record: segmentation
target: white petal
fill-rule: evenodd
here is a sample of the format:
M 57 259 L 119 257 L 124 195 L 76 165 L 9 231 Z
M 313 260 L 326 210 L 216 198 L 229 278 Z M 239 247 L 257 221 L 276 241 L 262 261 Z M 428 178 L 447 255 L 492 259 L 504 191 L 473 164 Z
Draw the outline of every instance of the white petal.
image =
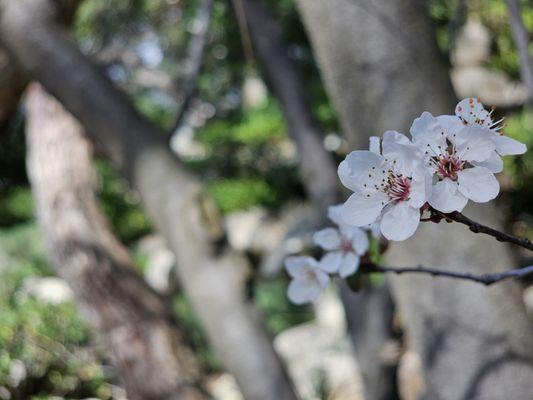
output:
M 293 279 L 289 285 L 288 290 L 288 297 L 294 304 L 303 304 L 315 301 L 326 288 L 330 280 L 329 276 L 324 272 L 317 270 L 313 279 Z
M 433 185 L 431 196 L 429 198 L 428 203 L 434 208 L 442 212 L 447 213 L 454 211 L 461 211 L 466 206 L 468 199 L 459 192 L 457 183 L 447 178 Z
M 415 168 L 412 179 L 411 184 L 409 204 L 412 207 L 416 208 L 420 208 L 428 199 L 431 193 L 432 187 L 432 176 L 430 170 L 422 166 L 418 168 Z
M 441 126 L 444 130 L 446 136 L 451 136 L 459 131 L 463 129 L 464 125 L 458 117 L 453 115 L 443 115 L 435 117 Z
M 404 135 L 395 131 L 386 131 L 383 136 L 383 155 L 385 158 L 393 163 L 394 170 L 409 176 L 412 174 L 413 169 L 416 164 L 422 161 L 421 153 L 420 149 L 416 146 Z
M 477 166 L 462 171 L 458 173 L 458 179 L 459 189 L 462 194 L 473 201 L 481 203 L 487 202 L 495 198 L 499 192 L 499 184 L 493 173 L 487 168 Z
M 513 155 L 524 154 L 527 150 L 526 145 L 516 140 L 506 136 L 500 135 L 496 135 L 493 139 L 496 146 L 496 150 L 501 156 L 508 155 Z
M 313 238 L 314 243 L 319 246 L 326 250 L 332 250 L 339 249 L 341 245 L 341 239 L 340 234 L 338 230 L 334 228 L 326 228 L 314 233 Z
M 372 192 L 376 192 L 375 185 L 380 183 L 386 174 L 381 167 L 384 161 L 383 157 L 372 152 L 368 151 L 354 151 L 347 155 L 345 160 L 340 163 L 338 170 L 338 174 L 342 184 L 353 191 Z
M 476 162 L 472 161 L 471 164 L 487 168 L 492 172 L 494 173 L 498 173 L 502 171 L 504 166 L 502 158 L 495 152 L 492 152 L 491 156 L 486 160 L 481 162 Z
M 420 220 L 420 210 L 409 206 L 407 202 L 401 202 L 394 205 L 383 215 L 381 223 L 381 232 L 388 240 L 401 241 L 406 239 L 413 235 L 417 228 Z
M 347 224 L 357 226 L 364 226 L 373 223 L 380 215 L 386 201 L 388 201 L 388 196 L 382 192 L 378 192 L 373 195 L 368 196 L 363 194 L 357 193 L 352 194 L 343 205 L 341 212 L 342 218 Z
M 458 103 L 455 109 L 455 114 L 469 125 L 477 124 L 483 126 L 490 126 L 492 122 L 488 113 L 481 102 L 474 98 L 465 98 Z
M 457 147 L 456 151 L 460 158 L 464 160 L 481 162 L 486 160 L 491 156 L 495 149 L 495 145 L 493 139 L 493 134 L 485 129 L 477 126 L 473 126 L 471 127 L 466 127 L 457 133 L 457 136 L 450 138 L 450 139 Z
M 371 136 L 369 139 L 369 150 L 373 153 L 379 155 L 381 154 L 381 151 L 380 138 L 376 136 Z
M 342 262 L 344 253 L 341 251 L 335 251 L 333 252 L 329 252 L 325 254 L 319 262 L 319 267 L 322 271 L 333 274 L 338 272 Z
M 355 253 L 359 255 L 364 255 L 368 251 L 369 245 L 369 240 L 367 232 L 360 228 L 355 228 L 351 236 L 351 242 Z
M 307 276 L 307 272 L 318 267 L 318 263 L 313 257 L 305 256 L 290 256 L 285 259 L 285 267 L 289 275 L 293 278 L 304 278 Z
M 430 112 L 424 112 L 421 116 L 415 119 L 410 129 L 410 132 L 413 138 L 413 142 L 420 148 L 423 153 L 427 152 L 427 156 L 433 156 L 435 153 L 440 154 L 442 149 L 446 149 L 446 137 L 444 129 L 436 118 Z
M 342 263 L 339 269 L 339 274 L 341 278 L 345 278 L 349 276 L 354 274 L 358 270 L 360 263 L 360 257 L 355 254 L 356 253 L 351 252 L 347 252 L 342 259 Z
M 342 219 L 342 204 L 337 204 L 339 205 L 329 206 L 328 208 L 327 215 L 329 219 L 337 225 L 339 225 L 339 226 L 344 224 L 344 222 Z
M 372 224 L 366 227 L 366 228 L 370 230 L 372 237 L 377 239 L 378 238 L 381 236 L 380 221 L 377 221 Z

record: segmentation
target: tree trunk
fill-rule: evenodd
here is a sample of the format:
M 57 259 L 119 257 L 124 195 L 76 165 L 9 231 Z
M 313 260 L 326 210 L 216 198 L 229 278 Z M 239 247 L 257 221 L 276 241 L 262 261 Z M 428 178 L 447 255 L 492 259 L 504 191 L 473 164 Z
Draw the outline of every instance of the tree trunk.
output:
M 297 0 L 331 98 L 339 113 L 344 132 L 354 149 L 366 149 L 368 136 L 379 134 L 388 129 L 408 130 L 412 120 L 426 110 L 435 113 L 452 113 L 455 101 L 445 64 L 441 60 L 424 2 L 405 0 L 333 0 L 327 3 L 319 0 Z M 400 314 L 405 324 L 408 341 L 421 356 L 426 390 L 424 398 L 433 399 L 529 398 L 533 390 L 533 347 L 528 340 L 532 332 L 521 299 L 519 287 L 514 283 L 503 283 L 489 289 L 465 282 L 455 282 L 429 277 L 390 277 Z M 411 240 L 392 245 L 387 258 L 394 265 L 409 265 L 424 264 L 481 273 L 510 268 L 514 263 L 505 245 L 495 244 L 488 238 L 473 234 L 460 226 L 441 224 L 423 224 Z M 468 207 L 467 215 L 501 228 L 496 207 L 492 204 Z
M 299 164 L 303 183 L 316 208 L 317 213 L 316 224 L 318 228 L 324 225 L 328 206 L 338 203 L 341 197 L 335 164 L 332 157 L 325 149 L 322 143 L 320 128 L 313 116 L 312 110 L 308 102 L 304 83 L 296 65 L 288 56 L 288 50 L 283 38 L 281 27 L 260 0 L 241 0 L 252 43 L 268 83 L 274 94 L 279 99 L 287 123 L 289 136 L 296 145 L 300 156 Z M 349 331 L 360 364 L 367 398 L 375 400 L 382 399 L 390 400 L 395 398 L 395 367 L 385 363 L 379 355 L 392 339 L 392 321 L 393 305 L 388 288 L 385 284 L 377 290 L 369 289 L 357 294 L 352 293 L 347 285 L 341 284 L 339 288 L 346 313 Z
M 84 137 L 80 125 L 58 103 L 35 84 L 29 89 L 27 99 L 28 116 L 27 120 L 28 170 L 37 206 L 37 213 L 51 260 L 58 274 L 67 281 L 74 291 L 77 303 L 108 350 L 119 375 L 125 385 L 129 398 L 133 400 L 188 399 L 200 399 L 205 398 L 194 385 L 199 376 L 199 368 L 191 350 L 186 347 L 165 303 L 145 282 L 135 269 L 127 251 L 112 234 L 107 222 L 98 205 L 96 194 L 96 176 L 91 163 L 91 147 Z
M 207 195 L 198 179 L 187 171 L 171 152 L 164 141 L 162 132 L 140 117 L 125 98 L 79 51 L 69 40 L 64 30 L 46 18 L 50 7 L 49 0 L 0 0 L 0 39 L 25 71 L 40 81 L 47 90 L 61 101 L 70 112 L 80 120 L 89 136 L 103 146 L 114 164 L 139 192 L 153 222 L 165 237 L 176 255 L 179 278 L 211 341 L 228 371 L 234 375 L 246 400 L 295 399 L 293 388 L 277 355 L 256 308 L 245 299 L 243 276 L 248 264 L 242 256 L 231 253 L 221 242 L 222 231 L 211 198 Z

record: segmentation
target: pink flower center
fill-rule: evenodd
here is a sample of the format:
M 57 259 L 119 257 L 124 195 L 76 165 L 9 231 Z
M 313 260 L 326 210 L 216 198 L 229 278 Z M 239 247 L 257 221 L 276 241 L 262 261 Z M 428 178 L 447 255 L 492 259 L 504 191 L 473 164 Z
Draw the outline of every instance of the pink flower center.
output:
M 411 186 L 411 180 L 403 175 L 397 175 L 390 173 L 388 180 L 388 184 L 385 189 L 385 193 L 387 193 L 392 201 L 396 203 L 407 200 L 409 198 Z
M 447 154 L 439 157 L 437 164 L 437 171 L 438 175 L 442 178 L 449 178 L 454 181 L 458 180 L 457 179 L 457 173 L 464 169 L 465 163 L 457 155 L 453 154 Z
M 351 252 L 353 251 L 353 246 L 351 241 L 344 239 L 342 242 L 341 248 L 344 253 Z

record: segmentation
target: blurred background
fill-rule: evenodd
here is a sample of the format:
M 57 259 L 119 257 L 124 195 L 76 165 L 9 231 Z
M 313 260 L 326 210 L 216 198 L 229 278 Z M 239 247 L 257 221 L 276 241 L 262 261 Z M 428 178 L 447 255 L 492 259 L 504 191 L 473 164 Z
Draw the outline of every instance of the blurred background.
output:
M 32 5 L 14 1 L 1 2 L 0 56 L 0 226 L 0 399 L 293 399 L 533 399 L 532 286 L 511 283 L 488 289 L 469 283 L 453 283 L 425 278 L 371 276 L 354 283 L 356 293 L 339 281 L 314 306 L 294 306 L 285 298 L 289 280 L 281 265 L 285 255 L 301 252 L 311 253 L 311 232 L 326 225 L 324 207 L 344 199 L 336 184 L 335 166 L 349 151 L 366 146 L 367 137 L 389 129 L 408 130 L 409 121 L 425 110 L 452 114 L 455 100 L 473 95 L 505 117 L 505 133 L 533 147 L 532 70 L 533 3 L 528 0 L 333 1 L 303 0 L 90 0 L 50 4 L 38 1 L 59 15 L 53 23 L 68 31 L 73 41 L 61 45 L 77 47 L 125 96 L 117 99 L 131 103 L 155 128 L 150 128 L 178 159 L 190 182 L 200 183 L 208 204 L 199 229 L 192 218 L 171 220 L 159 214 L 139 172 L 130 172 L 103 136 L 113 137 L 119 128 L 113 125 L 100 138 L 94 129 L 106 130 L 106 120 L 121 120 L 112 108 L 99 125 L 87 126 L 85 90 L 66 97 L 83 71 L 57 57 L 46 58 L 23 42 L 39 35 L 37 25 L 29 24 L 26 40 L 9 21 L 11 8 L 30 14 Z M 423 263 L 480 272 L 523 266 L 533 257 L 482 237 L 461 246 L 466 229 L 445 227 L 449 232 L 426 236 L 427 250 L 420 250 L 420 237 L 395 246 L 381 258 L 394 265 Z M 471 211 L 480 220 L 521 236 L 533 237 L 533 155 L 507 158 L 505 171 L 498 177 L 503 189 L 496 205 Z M 80 120 L 94 145 L 85 140 L 76 121 L 38 85 L 22 91 L 31 80 L 37 80 Z M 168 192 L 180 176 L 154 180 L 162 168 L 149 175 L 155 191 Z M 109 253 L 86 249 L 77 242 L 63 243 L 68 236 L 85 235 Z M 517 7 L 526 34 L 518 28 L 508 3 Z M 183 254 L 188 247 L 206 257 L 190 261 Z M 212 278 L 205 263 L 232 282 Z M 40 64 L 32 63 L 23 51 L 41 56 Z M 527 54 L 518 52 L 520 34 Z M 53 199 L 71 191 L 58 206 Z M 210 311 L 218 296 L 229 296 Z M 176 202 L 183 211 L 186 204 L 178 195 Z M 228 253 L 236 258 L 216 264 Z M 196 238 L 210 243 L 196 247 Z M 163 327 L 154 334 L 147 327 Z

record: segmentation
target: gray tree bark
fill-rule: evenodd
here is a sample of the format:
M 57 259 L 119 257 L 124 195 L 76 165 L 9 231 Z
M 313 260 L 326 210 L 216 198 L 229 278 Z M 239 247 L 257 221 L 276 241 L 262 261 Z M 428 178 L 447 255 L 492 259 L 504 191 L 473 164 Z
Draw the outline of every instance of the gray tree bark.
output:
M 166 304 L 145 282 L 135 268 L 127 251 L 115 237 L 99 207 L 96 195 L 97 180 L 92 165 L 91 146 L 84 136 L 80 125 L 50 96 L 45 93 L 39 85 L 33 85 L 27 93 L 27 119 L 28 171 L 37 205 L 37 214 L 51 260 L 58 274 L 65 279 L 72 288 L 78 305 L 110 354 L 119 376 L 124 383 L 131 400 L 200 399 L 205 398 L 195 386 L 199 377 L 199 367 L 191 350 L 187 348 Z
M 425 110 L 435 113 L 452 113 L 455 101 L 446 68 L 438 51 L 424 2 L 405 0 L 398 1 L 378 0 L 334 0 L 327 3 L 319 0 L 296 0 L 302 15 L 331 98 L 339 114 L 345 135 L 354 149 L 366 149 L 369 135 L 378 135 L 389 128 L 407 132 L 413 118 Z M 402 277 L 390 278 L 410 345 L 421 355 L 426 390 L 423 399 L 465 399 L 529 398 L 533 390 L 533 347 L 527 338 L 531 336 L 532 328 L 526 316 L 518 285 L 510 282 L 488 289 L 465 282 L 455 282 L 427 277 Z M 417 234 L 408 241 L 392 245 L 387 258 L 395 266 L 423 264 L 482 273 L 510 268 L 514 263 L 506 246 L 472 233 L 460 226 L 441 224 L 422 224 Z M 492 204 L 468 207 L 466 214 L 487 224 L 502 228 L 496 207 Z
M 528 96 L 527 100 L 529 105 L 533 106 L 533 58 L 529 51 L 529 34 L 524 24 L 519 2 L 518 0 L 505 0 L 508 10 L 510 26 L 519 57 L 520 63 L 520 73 L 522 81 L 526 87 L 528 92 Z
M 307 100 L 305 85 L 296 65 L 288 56 L 288 52 L 280 26 L 261 0 L 241 0 L 242 7 L 255 53 L 268 83 L 274 94 L 279 99 L 287 123 L 289 136 L 296 145 L 300 156 L 299 163 L 303 183 L 317 210 L 316 227 L 322 227 L 326 221 L 327 207 L 340 201 L 341 195 L 335 165 L 332 157 L 325 149 L 322 143 L 320 127 L 314 118 L 312 110 Z M 362 371 L 366 397 L 375 400 L 381 399 L 392 400 L 395 395 L 395 367 L 383 362 L 380 352 L 392 341 L 392 314 L 394 308 L 387 285 L 375 290 L 366 287 L 361 293 L 355 294 L 344 284 L 340 284 L 339 288 L 346 313 L 349 331 Z
M 165 237 L 176 255 L 179 278 L 211 341 L 228 371 L 234 375 L 246 399 L 269 400 L 295 399 L 294 391 L 284 368 L 276 354 L 257 309 L 245 299 L 243 276 L 248 264 L 243 257 L 232 253 L 221 243 L 221 228 L 211 200 L 207 195 L 198 179 L 187 171 L 170 152 L 159 130 L 140 117 L 130 104 L 94 66 L 84 57 L 70 40 L 62 27 L 53 23 L 48 17 L 52 4 L 46 0 L 1 0 L 0 5 L 0 41 L 5 45 L 24 71 L 38 80 L 80 121 L 91 138 L 103 146 L 114 164 L 139 192 L 152 221 Z

